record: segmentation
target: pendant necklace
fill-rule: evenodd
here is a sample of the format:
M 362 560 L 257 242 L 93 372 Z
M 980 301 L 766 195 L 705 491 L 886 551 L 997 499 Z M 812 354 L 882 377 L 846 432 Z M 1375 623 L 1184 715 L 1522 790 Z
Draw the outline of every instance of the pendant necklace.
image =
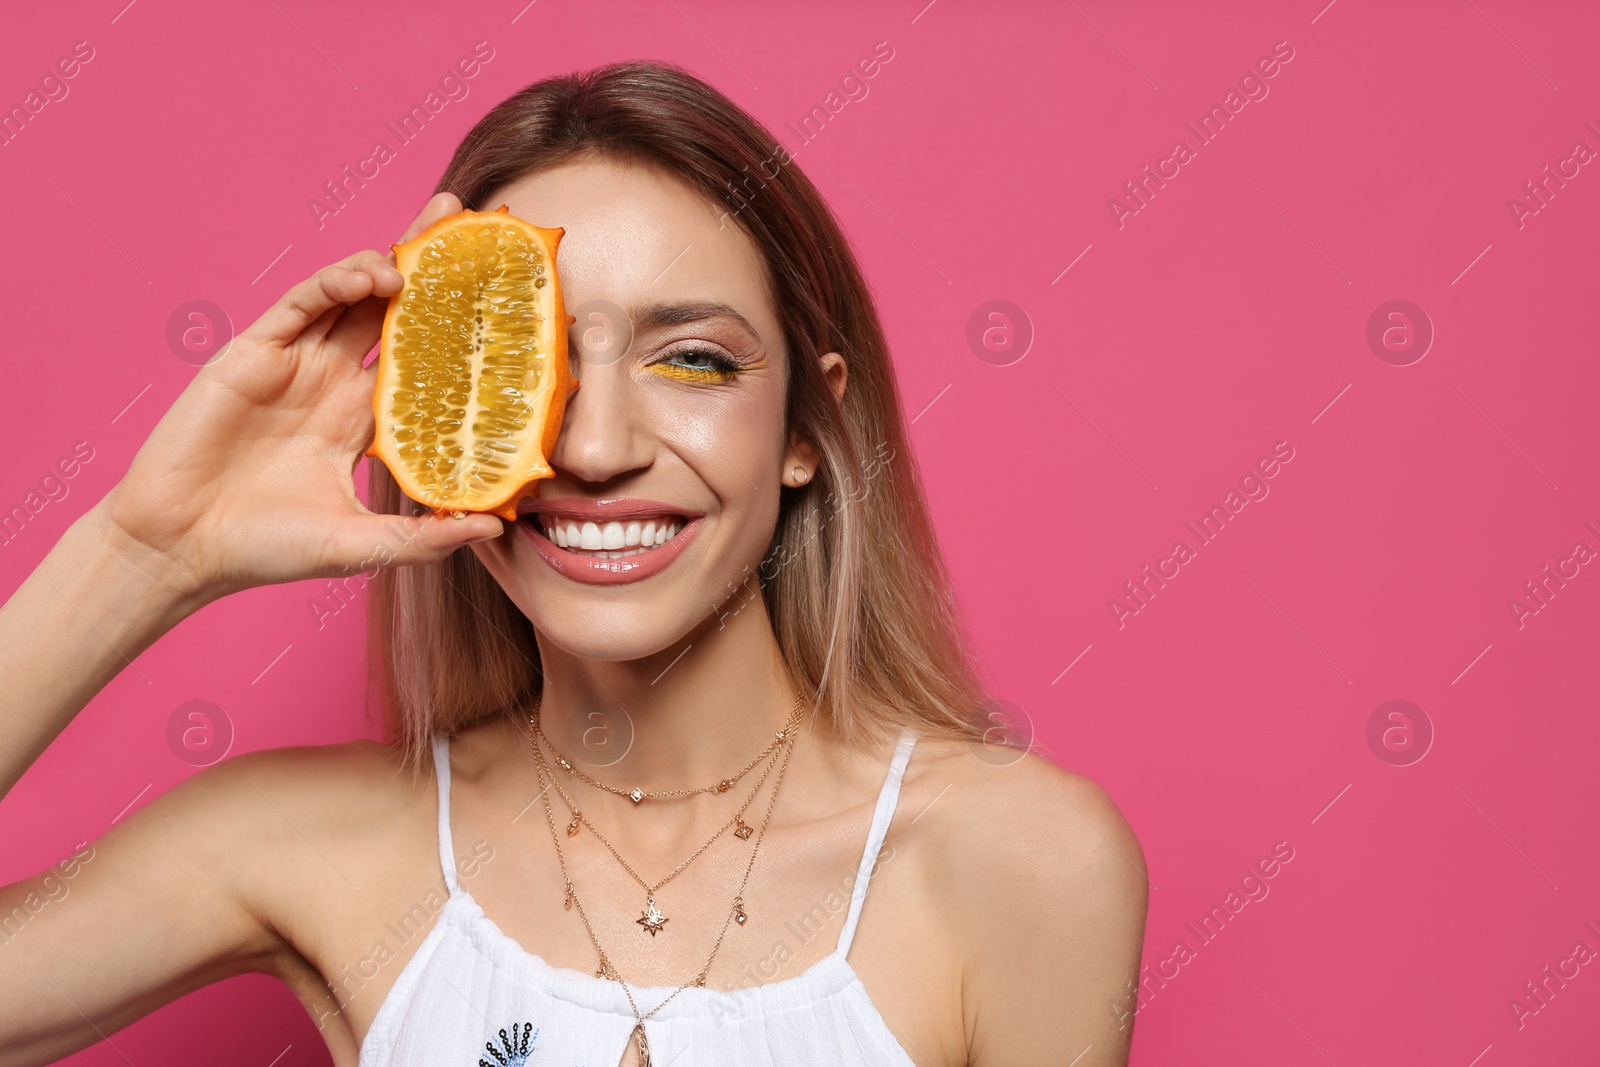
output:
M 572 817 L 566 829 L 569 837 L 576 834 L 580 826 L 587 828 L 646 893 L 645 906 L 637 922 L 643 931 L 653 937 L 664 930 L 670 918 L 660 911 L 654 894 L 679 874 L 731 828 L 741 840 L 747 840 L 753 830 L 743 819 L 743 814 L 754 801 L 778 761 L 778 752 L 771 749 L 767 766 L 758 778 L 753 789 L 738 811 L 688 857 L 665 876 L 653 883 L 646 881 L 584 814 L 550 771 L 534 731 L 530 731 L 531 749 L 543 773 L 550 773 L 550 782 L 568 808 Z M 792 737 L 798 723 L 793 719 L 778 735 L 778 745 Z M 747 919 L 741 911 L 735 914 L 735 921 L 742 925 Z M 570 910 L 573 901 L 569 895 L 565 905 Z
M 785 777 L 797 731 L 788 731 L 775 785 L 755 839 L 755 843 L 732 904 L 704 965 L 690 981 L 681 985 L 648 1012 L 641 1013 L 627 983 L 611 962 L 595 934 L 566 866 L 545 779 L 548 769 L 541 757 L 537 768 L 540 790 L 548 826 L 565 887 L 567 907 L 575 907 L 600 961 L 595 977 L 613 979 L 621 985 L 637 1023 L 629 1039 L 637 1044 L 640 1067 L 653 1067 L 644 1023 L 686 988 L 705 986 L 707 973 L 719 950 L 731 923 L 737 922 L 742 926 L 747 919 L 742 896 L 753 868 Z

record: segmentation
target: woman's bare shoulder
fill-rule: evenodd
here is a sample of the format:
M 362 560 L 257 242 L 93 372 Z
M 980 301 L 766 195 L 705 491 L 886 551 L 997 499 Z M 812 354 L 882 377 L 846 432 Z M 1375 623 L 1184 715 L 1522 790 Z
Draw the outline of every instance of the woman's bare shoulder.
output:
M 908 772 L 904 801 L 909 807 L 901 839 L 920 865 L 937 926 L 962 964 L 961 1008 L 974 1063 L 1042 1062 L 1070 1044 L 1073 1051 L 1093 1049 L 1078 1066 L 1124 1064 L 1131 1030 L 1129 992 L 1138 975 L 1149 886 L 1144 857 L 1132 828 L 1103 786 L 1037 755 L 973 742 L 928 741 L 919 746 Z
M 238 755 L 199 772 L 141 811 L 147 836 L 170 842 L 189 842 L 191 868 L 225 880 L 221 888 L 301 954 L 313 956 L 315 946 L 334 936 L 320 916 L 338 917 L 346 908 L 360 906 L 358 885 L 369 895 L 391 885 L 409 886 L 420 877 L 437 878 L 435 831 L 436 794 L 431 770 L 409 771 L 393 748 L 373 741 L 357 740 L 331 744 L 285 746 Z
M 431 769 L 426 766 L 414 773 L 403 765 L 397 749 L 368 739 L 327 744 L 286 746 L 241 754 L 203 770 L 173 791 L 188 803 L 227 804 L 240 818 L 270 823 L 275 816 L 280 822 L 330 829 L 343 825 L 353 831 L 372 829 L 365 821 L 394 810 L 396 804 L 433 799 L 434 787 Z
M 981 891 L 1007 886 L 1013 893 L 1046 879 L 1058 889 L 1069 883 L 1084 889 L 1097 882 L 1112 893 L 1106 905 L 1139 903 L 1147 880 L 1144 857 L 1132 828 L 1106 790 L 1092 779 L 1066 770 L 1034 752 L 970 742 L 929 739 L 920 743 L 908 772 L 903 803 L 917 809 L 913 826 L 928 826 L 921 834 L 939 839 L 941 847 L 929 851 L 966 871 L 965 882 Z
M 257 861 L 276 867 L 277 890 L 383 884 L 403 871 L 427 870 L 435 843 L 436 787 L 431 766 L 408 769 L 394 747 L 366 739 L 329 744 L 299 745 L 262 750 L 227 760 L 198 774 L 176 792 L 190 792 L 189 803 L 227 810 L 236 827 L 247 832 Z

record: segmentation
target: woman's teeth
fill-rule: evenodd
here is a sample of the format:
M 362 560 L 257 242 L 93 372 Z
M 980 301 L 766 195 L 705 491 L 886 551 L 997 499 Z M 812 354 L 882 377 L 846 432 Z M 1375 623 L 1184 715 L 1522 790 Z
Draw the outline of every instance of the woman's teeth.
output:
M 676 517 L 665 517 L 648 521 L 612 522 L 603 523 L 567 521 L 545 516 L 539 520 L 545 535 L 561 548 L 593 554 L 600 558 L 618 558 L 638 554 L 665 543 L 681 530 L 684 521 Z

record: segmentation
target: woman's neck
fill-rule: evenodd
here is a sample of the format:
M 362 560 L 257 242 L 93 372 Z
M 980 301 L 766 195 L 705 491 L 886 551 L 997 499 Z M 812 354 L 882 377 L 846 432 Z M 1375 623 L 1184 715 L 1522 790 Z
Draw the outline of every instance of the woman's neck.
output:
M 740 770 L 768 746 L 794 710 L 797 692 L 784 662 L 760 597 L 731 618 L 713 618 L 677 643 L 644 660 L 616 662 L 575 658 L 540 639 L 544 683 L 539 712 L 541 727 L 550 744 L 579 769 L 608 784 L 651 791 L 701 788 Z M 809 709 L 802 707 L 802 722 L 809 718 Z

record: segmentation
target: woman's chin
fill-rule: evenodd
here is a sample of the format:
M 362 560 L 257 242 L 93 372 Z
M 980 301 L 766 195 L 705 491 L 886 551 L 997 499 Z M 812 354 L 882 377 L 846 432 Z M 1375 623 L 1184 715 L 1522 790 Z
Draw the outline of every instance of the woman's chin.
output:
M 608 662 L 626 662 L 646 659 L 672 649 L 681 644 L 700 620 L 667 618 L 658 613 L 653 617 L 641 618 L 632 610 L 621 612 L 549 612 L 547 618 L 540 619 L 543 612 L 532 615 L 533 625 L 539 636 L 541 647 L 550 646 L 575 659 Z

